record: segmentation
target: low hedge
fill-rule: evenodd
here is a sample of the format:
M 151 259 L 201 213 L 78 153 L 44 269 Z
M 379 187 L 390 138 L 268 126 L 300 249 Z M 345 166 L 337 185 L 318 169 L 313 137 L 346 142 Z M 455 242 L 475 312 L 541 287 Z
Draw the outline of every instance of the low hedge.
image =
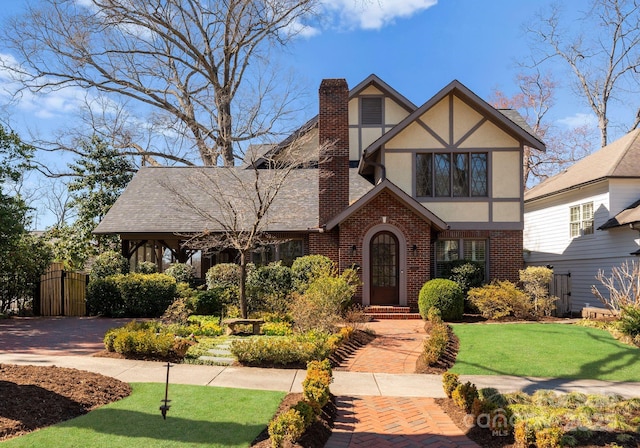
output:
M 280 448 L 285 440 L 292 444 L 303 435 L 305 431 L 315 420 L 330 399 L 330 384 L 333 380 L 331 367 L 328 358 L 321 361 L 312 361 L 307 364 L 307 374 L 303 384 L 303 398 L 292 408 L 276 417 L 269 423 L 268 430 L 271 442 L 273 448 Z
M 164 274 L 149 274 L 131 273 L 125 275 L 121 274 L 90 280 L 87 291 L 87 310 L 90 315 L 101 315 L 109 317 L 159 317 L 171 304 L 176 296 L 176 282 L 174 278 Z
M 190 338 L 182 337 L 171 330 L 173 326 L 164 326 L 158 322 L 139 322 L 133 321 L 122 327 L 108 330 L 103 339 L 106 351 L 119 353 L 129 358 L 158 358 L 163 359 L 176 356 L 183 357 L 190 346 L 195 343 Z

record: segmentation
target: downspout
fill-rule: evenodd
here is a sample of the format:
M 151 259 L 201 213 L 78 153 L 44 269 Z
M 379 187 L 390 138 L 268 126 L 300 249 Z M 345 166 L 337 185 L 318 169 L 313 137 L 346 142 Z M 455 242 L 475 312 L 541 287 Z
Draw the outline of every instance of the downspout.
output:
M 369 160 L 365 157 L 365 162 L 373 166 L 380 168 L 381 172 L 381 175 L 380 182 L 385 180 L 386 178 L 386 167 L 381 163 Z

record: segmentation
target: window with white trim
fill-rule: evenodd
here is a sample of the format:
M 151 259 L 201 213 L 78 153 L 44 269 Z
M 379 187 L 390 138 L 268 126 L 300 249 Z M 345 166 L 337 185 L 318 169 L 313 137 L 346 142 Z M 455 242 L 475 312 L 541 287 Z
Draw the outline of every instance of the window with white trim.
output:
M 452 269 L 468 262 L 472 262 L 481 266 L 486 276 L 486 253 L 487 247 L 486 240 L 480 239 L 449 239 L 447 240 L 437 240 L 435 243 L 435 269 L 436 277 L 442 278 L 450 275 Z
M 570 237 L 573 238 L 585 235 L 590 235 L 594 233 L 594 215 L 593 202 L 570 206 Z

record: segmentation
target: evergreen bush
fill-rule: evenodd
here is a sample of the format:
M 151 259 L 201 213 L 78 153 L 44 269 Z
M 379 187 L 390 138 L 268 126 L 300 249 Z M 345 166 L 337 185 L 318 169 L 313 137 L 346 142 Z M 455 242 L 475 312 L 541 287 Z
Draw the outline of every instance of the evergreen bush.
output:
M 425 283 L 420 292 L 418 304 L 421 316 L 426 320 L 430 309 L 434 307 L 440 310 L 442 319 L 446 321 L 453 320 L 458 320 L 462 318 L 464 311 L 464 296 L 460 287 L 456 282 L 446 279 L 434 279 Z

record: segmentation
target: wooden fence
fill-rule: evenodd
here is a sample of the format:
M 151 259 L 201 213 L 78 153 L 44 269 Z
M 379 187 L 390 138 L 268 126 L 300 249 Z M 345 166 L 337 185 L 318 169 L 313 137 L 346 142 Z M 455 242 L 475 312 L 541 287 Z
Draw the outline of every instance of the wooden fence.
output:
M 68 272 L 63 269 L 62 263 L 53 263 L 48 269 L 46 273 L 41 276 L 40 285 L 40 315 L 45 316 L 82 316 L 86 315 L 86 306 L 85 302 L 86 294 L 86 287 L 88 280 L 88 275 L 74 272 Z

